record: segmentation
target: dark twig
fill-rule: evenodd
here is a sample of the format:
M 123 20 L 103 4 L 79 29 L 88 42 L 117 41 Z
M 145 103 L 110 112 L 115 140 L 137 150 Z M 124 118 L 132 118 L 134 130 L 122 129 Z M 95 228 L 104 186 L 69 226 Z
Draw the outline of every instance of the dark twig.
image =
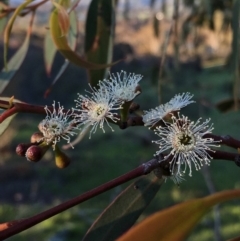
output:
M 233 138 L 229 135 L 221 136 L 219 136 L 212 134 L 209 133 L 204 136 L 206 138 L 212 138 L 216 141 L 219 141 L 221 145 L 222 144 L 224 144 L 225 145 L 236 149 L 240 148 L 240 141 Z
M 217 150 L 213 152 L 211 151 L 208 152 L 210 156 L 214 159 L 220 159 L 230 161 L 235 161 L 235 160 L 239 155 L 236 153 L 231 153 Z

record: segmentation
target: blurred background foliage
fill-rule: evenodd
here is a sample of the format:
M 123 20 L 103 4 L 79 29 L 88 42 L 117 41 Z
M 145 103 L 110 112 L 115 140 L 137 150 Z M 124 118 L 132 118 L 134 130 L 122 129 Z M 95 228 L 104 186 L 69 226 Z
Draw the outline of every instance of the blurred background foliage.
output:
M 195 104 L 182 111 L 195 121 L 198 117 L 211 118 L 215 128 L 214 133 L 221 135 L 229 134 L 238 139 L 239 122 L 240 116 L 238 109 L 239 85 L 238 73 L 239 69 L 238 52 L 239 37 L 235 25 L 239 20 L 238 11 L 233 11 L 238 5 L 239 0 L 196 0 L 174 1 L 158 0 L 144 1 L 118 0 L 115 9 L 115 22 L 113 46 L 113 61 L 124 59 L 110 69 L 114 72 L 123 70 L 144 75 L 141 83 L 142 93 L 136 100 L 144 111 L 157 106 L 160 101 L 164 103 L 177 93 L 188 92 L 194 94 Z M 28 217 L 80 194 L 136 167 L 143 162 L 149 160 L 158 148 L 150 142 L 154 139 L 153 133 L 146 128 L 136 126 L 122 131 L 116 127 L 113 134 L 108 128 L 104 135 L 99 130 L 90 141 L 87 137 L 73 149 L 66 151 L 72 160 L 71 166 L 61 171 L 55 167 L 53 153 L 48 151 L 41 162 L 36 164 L 30 163 L 15 154 L 17 144 L 29 141 L 31 134 L 37 130 L 37 126 L 43 117 L 31 114 L 18 114 L 1 138 L 0 147 L 0 222 Z M 13 96 L 17 99 L 33 104 L 51 105 L 54 100 L 59 101 L 67 108 L 73 107 L 78 92 L 83 93 L 88 86 L 89 73 L 84 69 L 68 63 L 46 99 L 44 95 L 66 60 L 57 52 L 50 73 L 46 73 L 43 53 L 44 39 L 49 31 L 48 20 L 52 4 L 46 3 L 37 9 L 29 49 L 20 69 L 0 96 Z M 194 173 L 192 178 L 186 176 L 179 188 L 168 180 L 147 209 L 139 220 L 154 212 L 191 198 L 205 196 L 216 191 L 240 188 L 239 171 L 234 164 L 223 161 L 214 161 L 210 167 Z M 76 240 L 82 237 L 94 220 L 101 212 L 124 188 L 125 184 L 65 212 L 7 240 L 61 241 Z M 194 241 L 223 240 L 239 235 L 240 225 L 240 218 L 239 200 L 223 204 L 205 217 L 194 230 L 188 240 Z M 82 0 L 76 9 L 78 23 L 77 52 L 83 55 L 87 45 L 84 40 L 93 29 L 85 29 L 87 14 L 90 2 Z M 9 58 L 13 55 L 23 42 L 29 22 L 29 16 L 19 17 L 14 24 L 9 43 Z M 3 31 L 6 21 L 3 17 L 0 21 L 1 38 L 0 43 L 0 52 L 3 53 Z M 1 1 L 14 7 L 24 1 Z M 217 213 L 220 230 L 213 232 Z M 0 55 L 0 66 L 3 66 L 3 55 Z

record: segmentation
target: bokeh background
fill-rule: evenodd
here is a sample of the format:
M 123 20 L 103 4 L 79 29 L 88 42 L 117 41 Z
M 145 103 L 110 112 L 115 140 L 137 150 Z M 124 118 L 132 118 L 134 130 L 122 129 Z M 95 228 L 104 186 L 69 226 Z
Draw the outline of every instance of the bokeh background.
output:
M 193 93 L 195 102 L 182 111 L 193 120 L 211 118 L 215 128 L 214 133 L 218 135 L 231 135 L 238 139 L 240 114 L 234 101 L 234 93 L 239 92 L 235 69 L 239 69 L 234 57 L 238 52 L 233 40 L 237 38 L 234 28 L 234 4 L 238 1 L 225 0 L 145 1 L 119 0 L 116 11 L 116 21 L 113 60 L 124 59 L 110 70 L 114 72 L 123 70 L 144 75 L 141 82 L 142 94 L 134 100 L 140 105 L 142 110 L 147 110 L 167 101 L 177 93 L 188 92 Z M 136 167 L 140 164 L 151 159 L 158 147 L 150 142 L 156 139 L 153 132 L 144 127 L 133 127 L 122 131 L 115 125 L 113 133 L 107 126 L 105 135 L 100 130 L 89 140 L 87 136 L 73 149 L 66 150 L 72 161 L 68 168 L 61 170 L 55 166 L 53 153 L 50 149 L 39 163 L 31 163 L 15 154 L 15 148 L 19 143 L 28 142 L 32 133 L 37 131 L 37 125 L 45 116 L 22 113 L 17 115 L 1 138 L 0 147 L 0 223 L 31 216 L 79 195 Z M 56 54 L 50 77 L 46 74 L 43 53 L 44 39 L 48 29 L 48 19 L 52 4 L 46 3 L 38 9 L 34 25 L 29 51 L 20 69 L 1 95 L 15 98 L 32 104 L 51 105 L 53 100 L 58 101 L 66 108 L 73 107 L 78 93 L 83 93 L 88 87 L 86 70 L 70 64 L 54 86 L 48 97 L 44 99 L 44 94 L 54 79 L 64 62 L 64 58 L 60 54 Z M 214 159 L 210 167 L 204 167 L 200 172 L 193 171 L 193 177 L 186 176 L 179 187 L 169 180 L 164 184 L 155 198 L 140 218 L 140 220 L 154 212 L 195 197 L 202 197 L 218 191 L 240 187 L 239 170 L 233 163 Z M 56 241 L 80 240 L 95 219 L 107 206 L 129 183 L 127 183 L 60 214 L 7 240 Z M 194 241 L 223 240 L 239 235 L 240 225 L 240 201 L 233 201 L 221 205 L 205 216 L 192 232 L 188 240 Z M 9 55 L 11 57 L 23 42 L 29 20 L 28 16 L 19 17 L 14 25 L 10 40 Z M 77 8 L 79 33 L 78 38 L 77 51 L 83 55 L 86 16 L 90 2 L 82 0 Z M 1 33 L 0 44 L 0 53 L 3 53 L 3 33 Z M 10 1 L 11 6 L 15 6 L 24 1 Z M 0 55 L 0 66 L 3 67 L 3 55 Z M 0 26 L 4 26 L 4 22 L 0 19 Z

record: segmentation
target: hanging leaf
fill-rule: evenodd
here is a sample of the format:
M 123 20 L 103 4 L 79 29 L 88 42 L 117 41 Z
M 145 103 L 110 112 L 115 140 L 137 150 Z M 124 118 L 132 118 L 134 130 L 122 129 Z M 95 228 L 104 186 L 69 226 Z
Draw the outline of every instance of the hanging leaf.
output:
M 65 71 L 67 68 L 69 64 L 69 61 L 67 60 L 66 59 L 63 65 L 62 65 L 58 73 L 54 79 L 50 87 L 46 90 L 44 94 L 44 98 L 47 98 L 50 93 L 51 92 L 53 87 L 55 84 L 59 79 Z
M 66 10 L 63 6 L 58 3 L 53 1 L 52 4 L 53 2 L 53 4 L 56 8 L 58 12 L 58 21 L 61 32 L 61 36 L 66 36 L 68 34 L 69 26 L 70 28 L 70 23 L 68 14 Z
M 181 241 L 186 240 L 186 238 L 190 232 L 203 216 L 209 211 L 211 207 L 221 202 L 222 202 L 238 198 L 240 198 L 240 190 L 230 190 L 221 192 L 202 198 L 191 200 L 174 206 L 164 210 L 156 213 L 147 218 L 143 221 L 131 229 L 116 241 L 131 241 L 135 240 L 140 241 L 157 241 L 174 240 Z
M 106 64 L 112 61 L 113 39 L 114 34 L 115 18 L 115 1 L 111 0 L 112 1 L 106 0 L 92 0 L 92 1 L 89 7 L 86 23 L 86 27 L 85 32 L 86 32 L 85 39 L 85 53 L 88 61 L 100 64 Z M 97 86 L 98 82 L 106 77 L 107 71 L 107 67 L 99 70 L 88 70 L 89 77 L 89 81 L 92 86 Z
M 29 45 L 31 32 L 32 30 L 32 26 L 34 15 L 33 13 L 32 17 L 28 31 L 24 41 L 22 45 L 15 54 L 10 60 L 7 64 L 8 68 L 8 70 L 7 70 L 4 68 L 0 73 L 0 94 L 3 91 L 15 74 L 20 67 L 22 63 L 25 58 Z
M 52 40 L 51 36 L 50 31 L 47 31 L 46 35 L 45 33 L 44 44 L 44 55 L 45 69 L 48 76 L 50 76 L 53 62 L 55 55 L 57 50 Z
M 21 11 L 29 4 L 34 0 L 26 0 L 25 2 L 18 6 L 9 20 L 5 29 L 4 34 L 4 66 L 6 69 L 6 70 L 8 69 L 7 60 L 7 53 L 9 42 L 10 35 L 14 22 Z
M 103 212 L 93 224 L 83 239 L 83 241 L 93 241 L 91 240 L 105 241 L 114 240 L 127 230 L 134 224 L 141 214 L 151 201 L 154 197 L 163 183 L 163 179 L 159 179 L 153 174 L 149 174 L 148 177 L 143 177 L 136 181 L 124 190 Z
M 79 66 L 89 69 L 98 69 L 105 68 L 109 66 L 111 66 L 116 63 L 104 65 L 97 64 L 89 62 L 85 60 L 80 56 L 69 46 L 67 37 L 64 35 L 62 35 L 62 31 L 59 22 L 59 11 L 56 7 L 52 12 L 50 18 L 50 29 L 52 38 L 57 48 L 62 55 L 71 62 Z
M 77 44 L 77 36 L 78 28 L 77 19 L 77 15 L 75 11 L 71 11 L 70 16 L 69 14 L 70 22 L 70 30 L 68 36 L 70 48 L 75 49 Z M 51 84 L 51 85 L 45 92 L 44 97 L 47 98 L 56 82 L 57 82 L 67 68 L 69 64 L 69 60 L 65 60 L 64 64 L 62 66 Z M 54 54 L 52 51 L 52 54 L 49 54 L 46 66 L 46 70 L 48 67 L 48 74 L 50 74 L 51 69 L 53 60 L 57 49 L 56 48 L 52 41 L 51 37 L 49 40 L 48 38 L 49 44 L 49 45 L 46 50 L 46 52 L 48 48 L 50 53 L 51 52 L 50 48 L 53 47 L 54 49 Z M 46 53 L 46 54 L 47 57 L 48 53 Z

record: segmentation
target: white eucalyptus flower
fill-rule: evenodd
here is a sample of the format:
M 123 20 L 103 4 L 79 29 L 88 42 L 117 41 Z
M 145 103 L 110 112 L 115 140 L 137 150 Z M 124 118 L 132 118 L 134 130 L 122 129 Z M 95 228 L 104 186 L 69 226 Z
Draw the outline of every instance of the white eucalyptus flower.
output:
M 144 111 L 144 115 L 142 117 L 145 124 L 145 126 L 154 126 L 158 121 L 163 120 L 164 117 L 170 113 L 177 111 L 186 106 L 190 104 L 196 102 L 191 100 L 191 98 L 194 96 L 189 94 L 191 93 L 181 93 L 183 94 L 178 94 L 173 97 L 170 101 L 165 104 L 161 104 L 161 105 L 153 109 L 151 109 L 148 111 Z
M 104 80 L 99 83 L 100 88 L 106 88 L 113 97 L 114 98 L 124 102 L 128 102 L 134 99 L 140 92 L 141 91 L 137 90 L 138 84 L 140 80 L 141 80 L 143 76 L 139 74 L 130 73 L 128 74 L 124 71 L 119 72 L 121 73 L 117 72 L 115 75 L 114 73 L 110 74 L 110 80 Z
M 75 114 L 75 123 L 78 123 L 78 127 L 84 126 L 83 130 L 87 129 L 88 127 L 92 126 L 92 129 L 90 130 L 90 134 L 89 138 L 91 138 L 91 134 L 96 132 L 98 125 L 105 133 L 104 126 L 105 121 L 112 131 L 113 130 L 108 121 L 116 122 L 120 119 L 112 112 L 116 110 L 121 109 L 121 102 L 112 96 L 107 89 L 100 88 L 99 90 L 91 87 L 92 91 L 91 96 L 85 96 L 78 94 L 78 98 L 79 99 L 75 100 L 77 109 L 75 110 L 79 112 L 79 114 Z
M 69 110 L 66 112 L 64 112 L 64 108 L 58 103 L 59 106 L 57 110 L 55 106 L 55 102 L 54 100 L 52 107 L 53 105 L 53 110 L 51 111 L 46 105 L 45 109 L 47 116 L 39 123 L 38 127 L 41 132 L 42 132 L 43 136 L 43 138 L 39 141 L 43 141 L 48 144 L 52 144 L 53 145 L 53 149 L 55 149 L 55 147 L 56 143 L 63 139 L 67 141 L 67 143 L 70 143 L 70 139 L 72 135 L 73 136 L 77 134 L 74 130 L 78 128 L 73 125 L 73 121 L 69 121 L 69 117 L 72 117 L 73 113 L 74 112 Z
M 211 157 L 209 151 L 215 152 L 209 147 L 219 147 L 219 145 L 216 145 L 217 141 L 215 141 L 211 138 L 204 138 L 204 135 L 211 132 L 213 129 L 213 125 L 208 125 L 210 118 L 201 124 L 200 123 L 200 119 L 195 123 L 190 121 L 188 118 L 183 115 L 180 117 L 178 113 L 178 118 L 172 115 L 172 119 L 173 123 L 164 123 L 166 124 L 165 128 L 160 126 L 155 129 L 155 132 L 161 139 L 153 142 L 159 145 L 160 150 L 156 152 L 156 156 L 169 150 L 169 154 L 164 156 L 164 160 L 171 158 L 170 165 L 170 171 L 174 174 L 175 173 L 181 174 L 181 172 L 185 173 L 187 166 L 190 168 L 189 175 L 190 177 L 192 174 L 192 164 L 194 165 L 196 170 L 199 170 L 204 163 L 208 165 L 210 164 Z M 185 170 L 181 171 L 181 166 L 184 165 L 184 169 Z

